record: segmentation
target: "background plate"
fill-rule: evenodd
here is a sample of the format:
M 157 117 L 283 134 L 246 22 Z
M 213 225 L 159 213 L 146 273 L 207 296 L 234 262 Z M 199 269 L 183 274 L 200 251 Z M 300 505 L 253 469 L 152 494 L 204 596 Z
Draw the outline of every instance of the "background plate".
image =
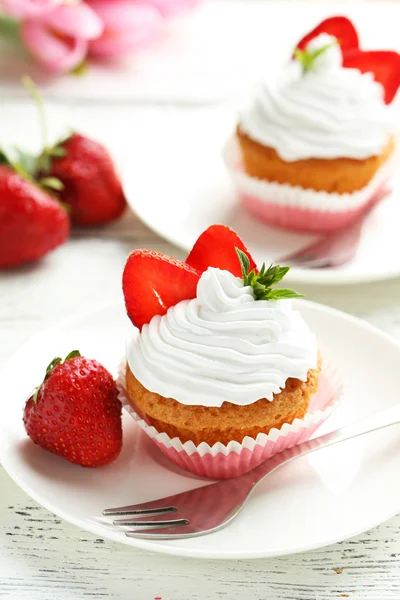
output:
M 143 111 L 138 131 L 125 162 L 124 177 L 124 189 L 130 206 L 147 225 L 161 236 L 188 252 L 201 232 L 213 223 L 224 223 L 235 229 L 240 235 L 258 263 L 274 261 L 314 240 L 317 236 L 288 232 L 267 226 L 248 214 L 239 204 L 222 160 L 221 151 L 224 143 L 234 129 L 237 114 L 232 105 L 218 108 L 190 109 L 162 114 L 156 111 Z M 397 232 L 400 219 L 400 176 L 393 180 L 393 193 L 370 214 L 365 224 L 357 254 L 350 263 L 342 267 L 327 269 L 291 269 L 286 279 L 294 282 L 335 285 L 377 281 L 400 276 L 400 237 Z M 158 136 L 150 135 L 150 131 L 156 131 Z

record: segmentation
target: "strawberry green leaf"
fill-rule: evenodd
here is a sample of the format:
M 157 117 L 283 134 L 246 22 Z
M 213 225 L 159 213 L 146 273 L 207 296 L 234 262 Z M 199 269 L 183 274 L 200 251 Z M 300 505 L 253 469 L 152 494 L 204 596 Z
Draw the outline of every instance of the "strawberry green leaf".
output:
M 52 157 L 64 157 L 67 153 L 66 149 L 60 145 L 56 145 L 56 146 L 48 148 L 48 154 Z
M 64 189 L 64 184 L 58 178 L 54 177 L 43 177 L 38 180 L 39 185 L 45 188 L 49 188 L 50 190 L 61 191 Z
M 51 158 L 49 154 L 48 153 L 47 148 L 44 148 L 42 152 L 37 158 L 37 172 L 40 173 L 47 173 L 50 171 L 51 167 Z
M 17 159 L 15 163 L 14 162 L 14 167 L 19 170 L 31 179 L 35 179 L 37 172 L 37 160 L 35 156 L 22 150 L 18 148 L 14 148 L 16 155 Z
M 61 364 L 66 361 L 81 355 L 79 351 L 73 349 L 67 356 L 63 361 L 61 357 L 57 357 L 52 360 L 49 364 L 46 369 L 44 378 L 41 384 L 36 387 L 34 391 L 32 396 L 33 402 L 37 402 L 38 397 L 41 388 L 44 382 L 49 378 L 55 367 Z
M 37 386 L 34 391 L 32 397 L 34 403 L 36 403 L 38 398 L 39 393 L 42 386 L 42 384 L 38 386 Z
M 0 164 L 4 165 L 11 166 L 11 162 L 9 158 L 6 153 L 2 150 L 0 148 Z
M 47 379 L 53 370 L 57 365 L 62 363 L 62 359 L 60 357 L 56 357 L 50 362 L 46 369 L 45 377 L 45 381 Z
M 73 350 L 68 354 L 64 360 L 65 363 L 66 361 L 76 357 L 80 357 L 81 355 L 80 351 L 77 350 Z

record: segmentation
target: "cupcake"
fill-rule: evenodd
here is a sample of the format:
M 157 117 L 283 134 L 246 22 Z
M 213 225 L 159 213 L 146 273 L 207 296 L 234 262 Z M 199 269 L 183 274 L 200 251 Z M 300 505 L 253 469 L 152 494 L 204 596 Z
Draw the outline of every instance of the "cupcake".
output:
M 287 273 L 288 267 L 263 265 L 259 272 L 241 240 L 227 227 L 215 225 L 201 235 L 185 263 L 148 250 L 136 250 L 129 257 L 123 274 L 123 288 L 128 315 L 135 326 L 129 334 L 123 376 L 126 402 L 134 415 L 167 455 L 180 465 L 208 476 L 232 476 L 250 469 L 264 459 L 263 450 L 271 452 L 271 444 L 280 450 L 298 441 L 297 432 L 304 440 L 323 419 L 323 411 L 333 398 L 323 397 L 312 415 L 308 414 L 310 403 L 317 394 L 322 366 L 316 338 L 290 300 L 298 296 L 293 290 L 273 288 Z M 228 458 L 210 471 L 206 464 L 213 447 L 215 454 Z M 228 469 L 230 444 L 238 457 L 245 450 L 240 464 Z
M 225 154 L 227 164 L 242 199 L 248 210 L 266 222 L 291 229 L 319 232 L 327 232 L 348 225 L 362 213 L 377 197 L 390 176 L 394 160 L 396 121 L 391 103 L 400 83 L 400 54 L 387 51 L 363 51 L 359 49 L 357 31 L 346 17 L 333 17 L 323 22 L 298 43 L 291 61 L 283 68 L 280 76 L 262 86 L 253 100 L 240 114 L 234 138 L 228 143 Z

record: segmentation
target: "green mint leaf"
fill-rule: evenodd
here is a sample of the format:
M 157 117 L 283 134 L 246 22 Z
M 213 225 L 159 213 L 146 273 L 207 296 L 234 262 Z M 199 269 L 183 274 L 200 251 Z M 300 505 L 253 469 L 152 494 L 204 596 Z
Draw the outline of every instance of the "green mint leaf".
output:
M 324 53 L 329 49 L 339 44 L 339 40 L 335 40 L 321 47 L 314 50 L 309 50 L 305 49 L 303 50 L 296 48 L 294 52 L 294 58 L 302 65 L 304 73 L 308 72 L 313 66 L 316 60 Z
M 249 285 L 251 286 L 256 276 L 256 274 L 254 270 L 250 272 L 247 277 L 247 285 Z
M 250 266 L 250 261 L 247 255 L 243 251 L 236 247 L 235 246 L 235 250 L 239 260 L 241 266 L 242 276 L 246 286 L 248 284 L 246 283 L 249 270 Z
M 308 70 L 309 66 L 309 58 L 306 54 L 306 51 L 304 51 L 298 48 L 296 48 L 294 52 L 294 58 L 302 65 L 304 73 Z
M 280 282 L 284 277 L 290 269 L 290 267 L 281 267 L 278 265 L 274 267 L 273 268 L 272 264 L 267 272 L 267 274 L 269 274 L 270 281 L 270 285 L 273 285 Z
M 275 290 L 271 287 L 280 282 L 291 268 L 287 266 L 283 267 L 279 265 L 271 265 L 267 268 L 264 262 L 258 273 L 253 269 L 249 274 L 250 263 L 249 256 L 235 246 L 235 250 L 241 266 L 242 276 L 244 286 L 252 286 L 255 300 L 274 300 L 305 297 L 292 290 L 283 288 Z
M 267 288 L 268 288 L 280 282 L 289 270 L 289 267 L 281 267 L 278 265 L 274 266 L 270 265 L 267 270 L 265 264 L 263 264 L 259 273 L 255 276 L 257 277 L 257 281 Z
M 294 298 L 304 298 L 304 295 L 298 293 L 291 289 L 279 288 L 280 289 L 272 290 L 270 291 L 268 297 L 269 300 L 287 299 Z
M 317 49 L 310 52 L 310 57 L 311 63 L 315 62 L 315 60 L 329 49 L 332 47 L 336 46 L 338 44 L 337 40 L 335 40 Z

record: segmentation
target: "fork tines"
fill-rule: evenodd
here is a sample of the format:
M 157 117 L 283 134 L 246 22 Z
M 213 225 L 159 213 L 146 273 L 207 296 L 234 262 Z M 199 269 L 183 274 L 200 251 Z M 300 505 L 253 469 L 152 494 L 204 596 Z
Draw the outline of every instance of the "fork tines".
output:
M 154 529 L 169 528 L 179 526 L 187 525 L 190 523 L 188 519 L 173 519 L 165 521 L 136 521 L 132 519 L 123 519 L 113 521 L 114 526 L 121 527 L 128 527 L 131 529 L 132 527 L 140 529 Z
M 154 516 L 174 512 L 178 511 L 175 506 L 171 506 L 156 508 L 139 509 L 134 505 L 127 506 L 107 509 L 102 512 L 103 516 L 117 516 L 128 515 L 145 516 L 150 515 Z
M 176 512 L 177 508 L 172 506 L 149 508 L 140 508 L 140 504 L 121 507 L 107 509 L 103 511 L 103 516 L 129 516 L 129 518 L 123 519 L 118 519 L 113 521 L 114 526 L 123 528 L 126 527 L 144 530 L 155 529 L 153 528 L 162 529 L 181 526 L 190 524 L 188 519 L 168 519 L 170 520 L 157 519 L 156 517 L 162 517 Z M 155 517 L 154 520 L 146 520 L 145 517 L 150 518 Z

